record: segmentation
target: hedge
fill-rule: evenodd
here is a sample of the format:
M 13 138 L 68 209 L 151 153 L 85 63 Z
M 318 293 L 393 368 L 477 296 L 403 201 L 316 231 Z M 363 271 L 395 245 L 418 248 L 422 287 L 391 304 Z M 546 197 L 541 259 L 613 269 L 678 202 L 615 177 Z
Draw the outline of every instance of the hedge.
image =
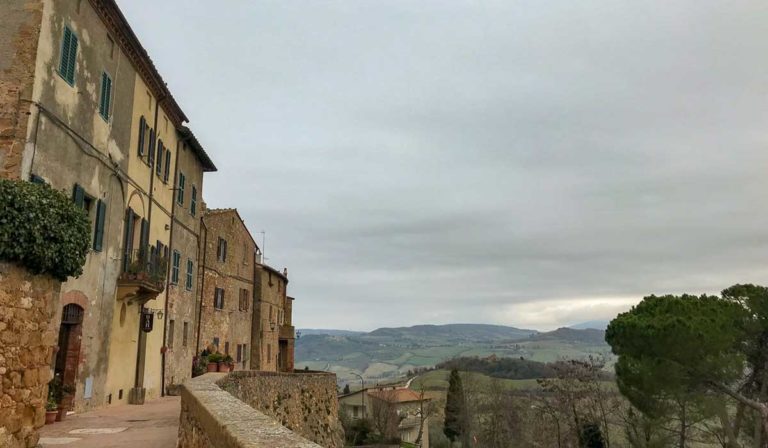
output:
M 47 274 L 61 281 L 66 281 L 67 277 L 80 275 L 90 246 L 90 223 L 83 209 L 77 207 L 67 195 L 52 188 L 46 184 L 0 179 L 0 260 L 18 263 L 34 274 Z

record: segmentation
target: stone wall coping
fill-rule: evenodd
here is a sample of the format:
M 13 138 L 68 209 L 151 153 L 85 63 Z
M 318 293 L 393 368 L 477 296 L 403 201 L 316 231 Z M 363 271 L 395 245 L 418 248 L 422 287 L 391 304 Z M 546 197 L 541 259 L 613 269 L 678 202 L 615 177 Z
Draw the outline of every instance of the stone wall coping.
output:
M 300 376 L 304 378 L 313 376 L 318 377 L 325 378 L 330 376 L 335 377 L 335 373 L 322 371 L 302 370 L 296 370 L 292 372 L 277 372 L 267 371 L 245 370 L 231 372 L 229 375 L 232 378 L 261 377 L 277 376 L 292 377 Z M 218 381 L 224 382 L 224 379 Z
M 239 448 L 321 448 L 321 446 L 310 441 L 287 429 L 271 418 L 249 406 L 218 386 L 230 374 L 222 373 L 209 373 L 186 381 L 181 387 L 182 401 L 188 405 L 190 414 L 197 420 L 209 439 L 218 447 Z

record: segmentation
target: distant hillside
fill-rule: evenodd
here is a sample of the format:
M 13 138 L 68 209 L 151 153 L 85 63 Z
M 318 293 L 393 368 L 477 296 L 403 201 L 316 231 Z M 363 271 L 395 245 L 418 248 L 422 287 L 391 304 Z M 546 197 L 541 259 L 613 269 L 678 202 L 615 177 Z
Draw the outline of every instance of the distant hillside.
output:
M 357 331 L 342 330 L 330 329 L 299 329 L 297 330 L 302 336 L 315 335 L 320 335 L 343 336 L 352 336 L 365 334 L 365 332 Z
M 604 332 L 597 330 L 579 330 L 563 328 L 550 332 L 540 333 L 535 331 L 495 325 L 469 324 L 453 324 L 449 325 L 422 325 L 398 328 L 381 328 L 368 333 L 334 331 L 335 334 L 304 332 L 296 342 L 296 367 L 335 372 L 342 383 L 353 379 L 355 373 L 360 374 L 373 383 L 390 381 L 402 377 L 410 370 L 423 367 L 432 367 L 442 362 L 458 357 L 487 357 L 491 355 L 542 362 L 552 362 L 564 359 L 581 359 L 591 356 L 601 356 L 611 362 L 610 348 L 604 341 Z
M 580 323 L 569 326 L 569 328 L 576 329 L 591 329 L 604 330 L 608 327 L 609 321 L 605 320 L 594 320 Z

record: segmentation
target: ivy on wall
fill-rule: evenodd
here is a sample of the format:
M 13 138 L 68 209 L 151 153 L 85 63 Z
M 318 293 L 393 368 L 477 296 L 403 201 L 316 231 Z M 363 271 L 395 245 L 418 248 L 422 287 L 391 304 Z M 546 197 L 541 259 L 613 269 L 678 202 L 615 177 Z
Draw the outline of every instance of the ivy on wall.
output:
M 83 209 L 76 207 L 69 197 L 45 184 L 0 179 L 0 260 L 14 262 L 22 265 L 35 274 L 47 274 L 63 282 L 70 276 L 79 276 L 85 263 L 90 243 L 90 223 Z

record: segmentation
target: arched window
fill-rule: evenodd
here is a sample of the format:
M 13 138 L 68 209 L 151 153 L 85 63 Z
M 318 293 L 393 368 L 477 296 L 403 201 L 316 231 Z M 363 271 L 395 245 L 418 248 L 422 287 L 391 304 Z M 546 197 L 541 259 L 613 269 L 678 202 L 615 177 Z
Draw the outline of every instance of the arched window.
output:
M 76 304 L 67 304 L 63 309 L 62 319 L 61 324 L 81 324 L 83 320 L 83 308 Z

